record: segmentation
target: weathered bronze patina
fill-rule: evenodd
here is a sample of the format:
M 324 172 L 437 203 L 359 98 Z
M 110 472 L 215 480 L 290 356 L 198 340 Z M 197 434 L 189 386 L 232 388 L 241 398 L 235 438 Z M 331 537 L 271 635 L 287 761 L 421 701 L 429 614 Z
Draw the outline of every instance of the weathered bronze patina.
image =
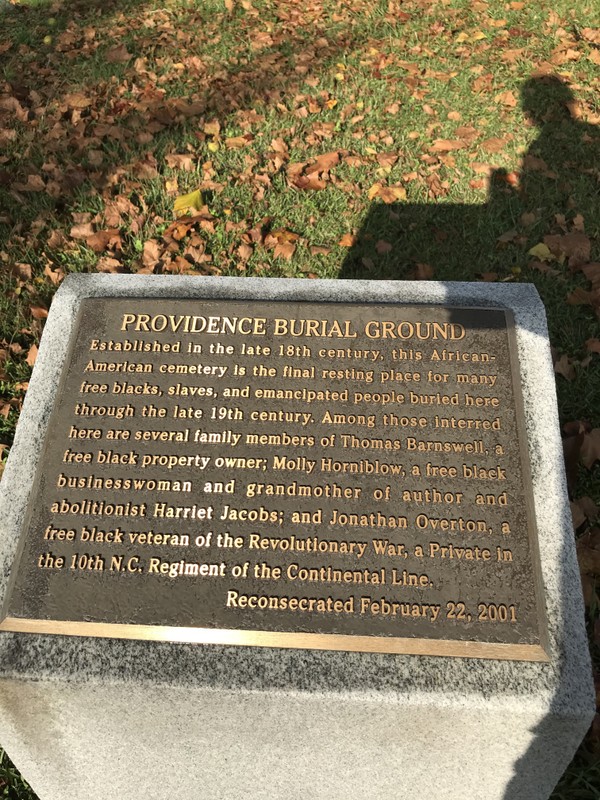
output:
M 544 660 L 544 614 L 515 345 L 510 314 L 501 310 L 422 306 L 126 299 L 91 299 L 83 302 L 50 424 L 1 626 L 5 630 L 295 647 Z

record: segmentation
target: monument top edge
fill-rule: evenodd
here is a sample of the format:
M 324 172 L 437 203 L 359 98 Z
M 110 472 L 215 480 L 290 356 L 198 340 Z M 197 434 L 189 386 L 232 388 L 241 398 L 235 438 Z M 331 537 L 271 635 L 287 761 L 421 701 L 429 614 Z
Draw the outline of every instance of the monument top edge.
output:
M 485 306 L 517 310 L 542 311 L 543 305 L 535 285 L 526 283 L 454 282 L 449 281 L 357 280 L 278 278 L 249 278 L 210 276 L 178 276 L 83 274 L 71 274 L 65 278 L 55 297 L 78 299 L 89 297 L 143 297 L 150 298 L 279 300 L 393 304 L 400 303 L 464 306 Z

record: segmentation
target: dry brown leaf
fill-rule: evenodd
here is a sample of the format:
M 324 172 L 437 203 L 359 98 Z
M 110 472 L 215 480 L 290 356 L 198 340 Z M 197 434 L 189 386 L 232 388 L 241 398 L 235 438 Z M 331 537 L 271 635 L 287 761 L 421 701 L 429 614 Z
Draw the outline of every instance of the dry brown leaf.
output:
M 465 146 L 465 142 L 460 140 L 436 139 L 429 149 L 431 152 L 438 153 L 447 152 L 464 148 Z
M 339 246 L 344 247 L 353 247 L 357 243 L 358 239 L 356 235 L 348 233 L 345 233 L 341 238 L 338 243 Z
M 109 63 L 124 63 L 130 60 L 132 56 L 127 50 L 126 46 L 123 43 L 108 50 L 105 54 L 104 58 Z
M 339 153 L 336 151 L 321 154 L 313 164 L 308 165 L 305 170 L 306 175 L 321 174 L 321 173 L 330 171 L 333 167 L 339 164 Z
M 561 261 L 567 259 L 570 267 L 575 268 L 587 263 L 590 257 L 591 245 L 590 239 L 584 234 L 580 232 L 574 232 L 562 235 L 558 234 L 548 235 L 544 237 L 544 242 L 555 257 Z
M 534 212 L 524 212 L 520 217 L 520 222 L 524 227 L 528 227 L 535 223 L 537 219 L 537 214 Z
M 378 240 L 375 246 L 376 252 L 381 255 L 390 252 L 392 249 L 392 244 L 384 240 Z
M 29 348 L 26 359 L 26 363 L 30 366 L 33 367 L 37 357 L 38 353 L 38 346 L 34 344 Z
M 301 190 L 312 190 L 317 191 L 326 189 L 327 185 L 326 182 L 317 177 L 317 173 L 311 176 L 300 175 L 292 184 Z
M 538 260 L 534 260 L 528 263 L 528 267 L 542 273 L 555 276 L 560 274 L 559 270 L 557 270 L 551 267 L 546 263 Z
M 585 574 L 600 575 L 600 528 L 594 528 L 581 536 L 576 543 L 577 556 L 581 572 Z
M 592 284 L 592 288 L 600 288 L 600 263 L 590 263 L 579 267 L 579 269 Z
M 86 239 L 86 245 L 91 248 L 94 252 L 100 253 L 107 249 L 121 249 L 121 245 L 122 243 L 120 231 L 114 228 L 112 229 L 98 231 Z
M 595 338 L 591 338 L 585 341 L 586 347 L 589 352 L 600 353 L 600 339 Z
M 493 153 L 497 153 L 501 152 L 504 148 L 507 142 L 504 138 L 491 137 L 485 140 L 480 143 L 480 148 L 487 152 Z
M 581 448 L 580 456 L 583 464 L 589 469 L 600 459 L 600 428 L 595 428 L 585 434 Z
M 581 287 L 577 287 L 574 291 L 567 295 L 567 303 L 571 305 L 589 305 L 593 306 L 600 301 L 600 299 L 596 293 L 582 289 Z
M 391 204 L 400 201 L 406 200 L 407 196 L 406 190 L 403 186 L 398 185 L 381 187 L 377 195 L 385 204 Z
M 89 222 L 85 222 L 73 226 L 70 231 L 70 237 L 77 239 L 86 239 L 93 236 L 94 232 L 93 225 Z
M 11 271 L 14 276 L 24 281 L 30 281 L 32 277 L 32 268 L 30 264 L 24 263 L 16 263 L 11 266 Z
M 212 120 L 214 121 L 207 122 L 204 126 L 203 130 L 205 134 L 213 136 L 218 138 L 220 131 L 220 124 L 218 120 Z
M 554 363 L 554 372 L 561 375 L 569 381 L 572 381 L 576 375 L 575 369 L 571 361 L 565 353 Z
M 153 239 L 145 241 L 142 256 L 142 261 L 145 267 L 154 267 L 159 262 L 161 255 L 161 249 L 157 240 Z
M 46 190 L 46 186 L 41 176 L 29 174 L 27 178 L 27 183 L 22 183 L 16 182 L 11 185 L 18 191 L 31 192 L 42 192 Z
M 309 251 L 312 256 L 317 255 L 327 255 L 331 253 L 331 248 L 323 246 L 310 246 Z
M 597 519 L 599 510 L 594 500 L 587 496 L 575 499 L 573 502 L 577 507 L 582 515 L 591 522 L 595 521 Z
M 281 138 L 274 138 L 271 142 L 271 146 L 274 152 L 278 153 L 279 155 L 287 157 L 288 153 L 288 148 L 286 142 Z
M 229 149 L 238 149 L 247 146 L 252 139 L 245 136 L 237 136 L 235 137 L 230 137 L 225 139 L 225 146 Z
M 414 279 L 419 280 L 428 280 L 432 279 L 434 275 L 434 271 L 432 266 L 426 263 L 417 263 L 413 272 Z
M 82 92 L 72 92 L 74 93 L 69 93 L 63 96 L 61 103 L 71 109 L 82 109 L 86 108 L 92 104 L 92 99 L 87 95 Z
M 96 264 L 96 270 L 99 272 L 116 273 L 124 271 L 122 264 L 116 259 L 108 256 L 105 256 L 100 258 Z
M 383 167 L 390 167 L 394 165 L 398 160 L 399 156 L 396 152 L 389 152 L 385 153 L 379 153 L 376 158 L 378 163 Z
M 241 260 L 245 262 L 249 260 L 253 253 L 253 249 L 250 245 L 246 243 L 242 243 L 237 249 L 237 253 Z
M 48 262 L 44 269 L 44 274 L 50 281 L 53 285 L 57 286 L 64 279 L 65 275 L 64 271 L 59 267 L 57 269 L 53 269 Z
M 286 241 L 276 244 L 273 252 L 275 257 L 279 257 L 287 260 L 291 259 L 296 249 L 296 245 L 291 242 L 284 242 Z
M 30 312 L 33 318 L 37 320 L 47 319 L 48 315 L 48 310 L 41 306 L 30 306 Z
M 194 171 L 195 167 L 195 158 L 189 154 L 170 154 L 165 157 L 165 161 L 168 167 L 175 169 L 180 169 L 186 171 Z
M 495 102 L 499 103 L 508 108 L 513 108 L 517 106 L 517 100 L 515 96 L 512 91 L 505 91 L 495 96 Z

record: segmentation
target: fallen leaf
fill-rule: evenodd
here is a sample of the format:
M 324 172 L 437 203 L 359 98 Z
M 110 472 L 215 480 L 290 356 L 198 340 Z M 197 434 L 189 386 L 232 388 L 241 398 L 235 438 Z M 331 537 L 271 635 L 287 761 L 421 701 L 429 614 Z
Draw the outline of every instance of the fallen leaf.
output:
M 241 260 L 245 262 L 249 260 L 253 253 L 253 248 L 249 244 L 243 243 L 237 248 L 237 253 Z
M 513 108 L 517 106 L 517 100 L 515 96 L 512 91 L 505 91 L 495 96 L 495 101 L 509 108 Z
M 92 104 L 92 99 L 87 95 L 82 92 L 74 92 L 65 94 L 62 99 L 62 103 L 71 109 L 82 109 L 86 108 Z
M 326 182 L 317 177 L 317 173 L 314 173 L 313 176 L 300 175 L 293 183 L 295 187 L 301 190 L 308 190 L 317 191 L 326 189 L 327 185 Z
M 580 456 L 583 464 L 589 469 L 600 459 L 600 428 L 595 428 L 585 434 L 581 448 Z
M 53 285 L 57 286 L 64 279 L 65 275 L 64 271 L 60 267 L 55 270 L 51 268 L 50 264 L 46 264 L 44 270 L 44 274 L 50 281 Z
M 377 196 L 386 204 L 391 204 L 400 201 L 406 200 L 407 196 L 406 190 L 403 186 L 395 185 L 393 186 L 385 186 L 381 188 Z
M 41 306 L 30 306 L 30 312 L 33 318 L 37 320 L 46 319 L 48 315 L 48 310 Z
M 347 233 L 342 236 L 338 243 L 339 246 L 344 247 L 353 247 L 357 242 L 357 236 L 353 234 Z
M 591 522 L 593 522 L 597 519 L 599 511 L 598 507 L 592 498 L 586 496 L 575 499 L 572 504 L 576 506 L 580 514 L 586 519 Z
M 587 291 L 578 286 L 575 290 L 567 295 L 567 303 L 571 305 L 590 305 L 594 306 L 600 300 L 594 292 Z
M 235 137 L 230 137 L 225 139 L 225 146 L 229 149 L 238 149 L 247 146 L 251 140 L 243 136 L 237 136 Z
M 595 338 L 591 338 L 585 341 L 586 347 L 589 352 L 600 353 L 600 339 Z
M 392 245 L 388 242 L 384 240 L 378 240 L 375 246 L 376 252 L 381 255 L 390 252 L 392 249 Z
M 429 150 L 434 153 L 443 152 L 447 152 L 464 148 L 466 143 L 460 140 L 459 140 L 435 139 Z
M 177 197 L 174 203 L 174 214 L 180 214 L 185 213 L 190 210 L 200 211 L 204 204 L 201 190 L 199 189 L 191 193 Z
M 108 256 L 104 256 L 99 259 L 96 264 L 96 269 L 98 272 L 115 273 L 124 271 L 122 264 L 118 260 Z
M 24 263 L 16 263 L 11 266 L 11 271 L 14 276 L 24 281 L 30 281 L 32 277 L 32 269 L 30 264 Z
M 186 171 L 195 171 L 195 158 L 189 154 L 170 154 L 165 157 L 165 161 L 168 167 L 175 169 L 180 169 Z
M 506 144 L 506 139 L 494 137 L 492 137 L 482 141 L 479 145 L 479 147 L 486 152 L 495 153 L 501 152 L 504 148 Z
M 512 229 L 497 237 L 497 241 L 501 243 L 509 243 L 514 241 L 519 235 L 517 229 Z
M 379 164 L 383 167 L 390 167 L 394 165 L 399 159 L 399 155 L 395 152 L 390 152 L 386 153 L 379 153 L 376 157 Z
M 95 232 L 94 234 L 86 239 L 86 245 L 96 252 L 99 253 L 107 249 L 121 249 L 121 235 L 119 229 L 108 229 Z
M 126 46 L 123 43 L 110 49 L 106 52 L 104 57 L 107 62 L 112 63 L 124 63 L 130 60 L 132 56 L 127 50 Z
M 573 232 L 563 235 L 556 234 L 544 236 L 544 242 L 555 257 L 563 262 L 567 258 L 570 267 L 573 268 L 579 267 L 589 261 L 591 249 L 591 243 L 589 237 L 580 232 Z
M 73 226 L 70 231 L 70 236 L 75 239 L 86 239 L 89 237 L 93 236 L 94 232 L 93 225 L 89 222 L 85 222 Z
M 157 240 L 152 239 L 146 241 L 143 248 L 142 259 L 144 266 L 149 267 L 154 267 L 159 262 L 161 255 L 161 249 Z
M 12 184 L 14 189 L 18 191 L 31 192 L 42 192 L 46 190 L 46 186 L 41 176 L 29 174 L 27 178 L 27 182 L 23 184 L 23 183 L 16 182 Z
M 33 367 L 37 357 L 38 353 L 38 347 L 34 344 L 29 348 L 26 359 L 26 363 L 30 366 Z
M 594 528 L 584 534 L 577 540 L 576 545 L 577 556 L 581 572 L 587 574 L 600 575 L 600 529 Z
M 600 263 L 592 263 L 581 266 L 578 268 L 592 284 L 593 288 L 600 288 Z
M 528 249 L 528 254 L 542 261 L 548 261 L 553 260 L 553 256 L 548 246 L 544 243 L 540 243 L 532 247 L 529 251 Z
M 289 261 L 292 257 L 296 249 L 296 245 L 291 242 L 283 242 L 277 244 L 274 249 L 274 256 L 282 258 Z
M 212 120 L 214 121 L 207 122 L 204 126 L 203 130 L 205 134 L 213 136 L 218 138 L 220 131 L 220 124 L 218 120 Z
M 576 375 L 575 369 L 571 361 L 565 353 L 554 363 L 554 372 L 561 375 L 569 381 L 572 381 Z
M 434 271 L 432 266 L 426 263 L 422 263 L 418 262 L 415 266 L 413 273 L 414 280 L 431 280 L 434 275 Z

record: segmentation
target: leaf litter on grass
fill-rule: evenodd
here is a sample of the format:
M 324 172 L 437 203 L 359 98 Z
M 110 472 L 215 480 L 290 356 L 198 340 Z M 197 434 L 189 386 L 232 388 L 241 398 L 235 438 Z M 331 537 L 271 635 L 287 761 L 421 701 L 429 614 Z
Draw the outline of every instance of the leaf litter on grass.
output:
M 571 494 L 583 550 L 594 550 L 598 494 L 597 432 L 599 428 L 600 203 L 597 192 L 600 67 L 600 24 L 594 3 L 559 0 L 550 8 L 533 3 L 474 0 L 357 0 L 351 4 L 338 0 L 227 0 L 109 3 L 96 8 L 82 3 L 18 4 L 2 18 L 0 90 L 0 271 L 2 306 L 0 338 L 0 443 L 9 446 L 51 296 L 69 271 L 144 273 L 396 278 L 535 282 L 548 308 Z M 597 578 L 586 556 L 582 570 L 587 593 Z

